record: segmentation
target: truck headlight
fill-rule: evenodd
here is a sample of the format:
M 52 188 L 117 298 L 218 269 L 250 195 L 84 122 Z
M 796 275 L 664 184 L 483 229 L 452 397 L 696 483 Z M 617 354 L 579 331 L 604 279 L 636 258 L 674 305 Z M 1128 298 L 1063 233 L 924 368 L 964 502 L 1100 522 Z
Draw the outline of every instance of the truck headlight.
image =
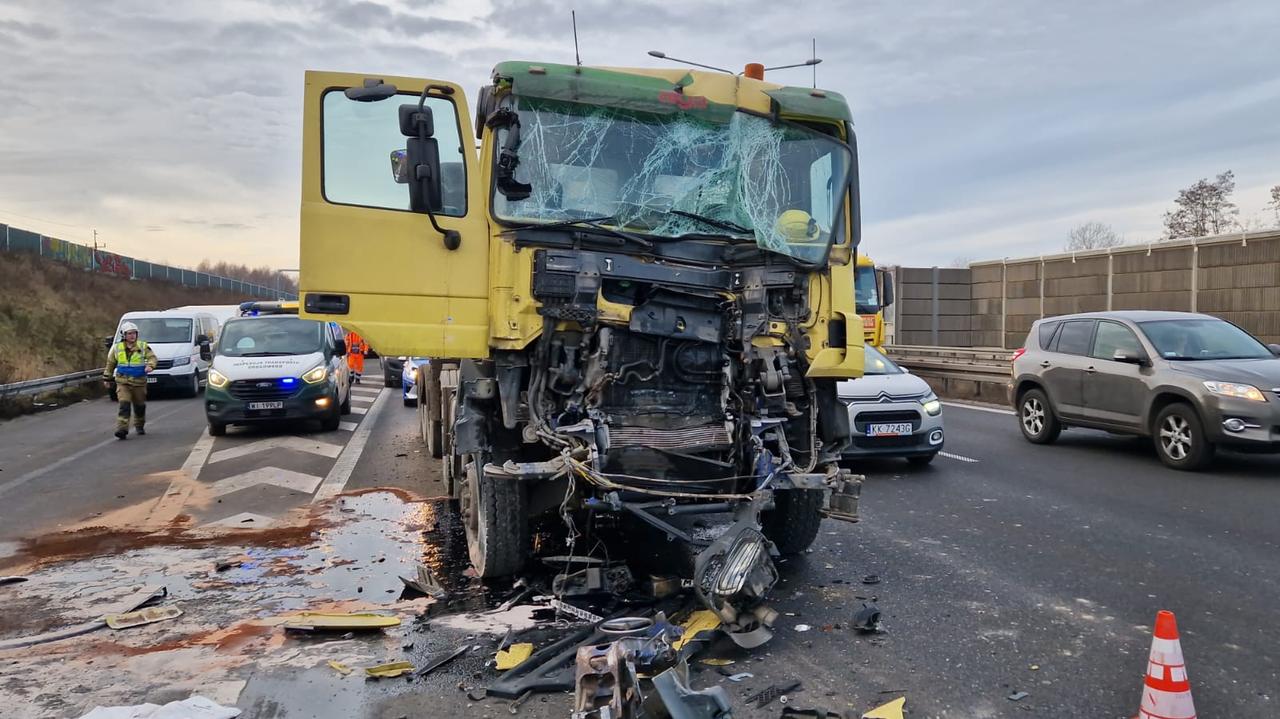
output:
M 1206 389 L 1217 395 L 1261 402 L 1267 401 L 1265 395 L 1257 388 L 1251 385 L 1230 382 L 1212 381 L 1206 381 L 1202 383 Z
M 209 369 L 207 377 L 207 384 L 212 387 L 219 388 L 225 387 L 229 382 L 228 378 L 217 371 L 213 369 Z
M 172 366 L 175 367 L 184 366 L 190 364 L 191 360 L 191 356 L 182 356 L 172 359 Z
M 302 379 L 309 384 L 315 384 L 323 381 L 328 378 L 328 368 L 324 365 L 319 365 L 302 375 Z
M 921 406 L 929 416 L 938 416 L 942 410 L 942 405 L 938 397 L 933 392 L 921 399 Z

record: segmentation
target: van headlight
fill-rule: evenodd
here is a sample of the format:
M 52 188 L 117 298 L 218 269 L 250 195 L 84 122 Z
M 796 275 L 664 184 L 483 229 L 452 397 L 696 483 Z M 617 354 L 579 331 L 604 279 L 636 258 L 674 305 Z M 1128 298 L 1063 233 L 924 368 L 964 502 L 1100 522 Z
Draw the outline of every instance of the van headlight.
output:
M 925 397 L 921 399 L 921 404 L 926 413 L 931 416 L 938 416 L 942 410 L 942 405 L 939 399 L 935 394 L 931 392 Z
M 184 366 L 190 364 L 191 360 L 191 356 L 180 356 L 172 359 L 172 366 L 175 367 Z
M 328 378 L 328 368 L 324 365 L 320 365 L 312 369 L 302 375 L 302 379 L 309 384 L 315 384 L 324 381 Z
M 1217 395 L 1261 402 L 1267 401 L 1265 395 L 1257 388 L 1251 385 L 1230 382 L 1214 381 L 1206 381 L 1202 383 L 1207 390 Z
M 214 369 L 209 369 L 207 377 L 207 384 L 212 387 L 219 388 L 225 387 L 229 382 L 228 378 Z

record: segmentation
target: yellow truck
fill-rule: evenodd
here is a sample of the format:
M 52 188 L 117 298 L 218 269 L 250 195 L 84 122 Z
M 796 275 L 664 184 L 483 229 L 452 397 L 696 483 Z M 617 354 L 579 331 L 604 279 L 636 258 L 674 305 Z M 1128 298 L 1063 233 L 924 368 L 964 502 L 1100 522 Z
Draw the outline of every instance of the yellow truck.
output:
M 883 347 L 885 337 L 884 310 L 894 303 L 894 292 L 893 277 L 887 270 L 876 268 L 871 258 L 859 253 L 856 258 L 855 291 L 855 306 L 860 317 L 865 342 L 877 348 Z
M 763 640 L 774 615 L 761 602 L 777 576 L 769 550 L 796 554 L 811 545 L 822 517 L 855 518 L 858 481 L 835 463 L 849 435 L 847 408 L 837 399 L 836 382 L 862 375 L 863 338 L 852 292 L 859 223 L 856 144 L 849 108 L 838 93 L 769 83 L 757 69 L 738 75 L 677 69 L 620 69 L 515 61 L 499 63 L 476 98 L 474 121 L 462 87 L 443 80 L 327 72 L 306 73 L 301 220 L 301 316 L 338 322 L 362 335 L 383 354 L 429 357 L 418 376 L 423 436 L 442 462 L 449 491 L 457 498 L 472 561 L 481 577 L 514 575 L 531 557 L 533 526 L 558 528 L 538 546 L 569 554 L 598 552 L 598 542 L 675 544 L 689 551 L 694 590 L 744 646 Z M 697 532 L 691 524 L 714 514 L 733 522 L 719 537 Z

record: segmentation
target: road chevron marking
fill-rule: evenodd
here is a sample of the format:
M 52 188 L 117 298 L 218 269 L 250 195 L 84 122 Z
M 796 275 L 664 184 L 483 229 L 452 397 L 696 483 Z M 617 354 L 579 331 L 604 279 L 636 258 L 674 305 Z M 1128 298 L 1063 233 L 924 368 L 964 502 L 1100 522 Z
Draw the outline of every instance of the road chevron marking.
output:
M 302 473 L 271 466 L 266 466 L 219 480 L 210 485 L 211 496 L 216 497 L 260 485 L 271 485 L 309 494 L 313 493 L 322 480 L 319 476 Z
M 353 395 L 350 399 L 351 402 L 366 403 L 371 403 L 377 400 L 377 396 L 359 396 Z
M 237 445 L 214 452 L 208 458 L 208 464 L 220 462 L 260 452 L 279 449 L 288 449 L 315 454 L 335 459 L 342 451 L 342 446 L 309 438 L 290 436 L 280 437 L 270 437 Z
M 341 421 L 339 424 L 339 429 L 345 431 L 354 431 L 357 427 L 359 423 L 347 421 Z
M 354 406 L 350 408 L 352 414 L 363 415 L 368 412 L 368 408 Z
M 981 460 L 951 453 L 945 451 L 941 451 L 937 454 L 944 457 L 967 463 L 977 463 Z
M 179 471 L 178 476 L 173 479 L 163 495 L 159 499 L 148 515 L 145 524 L 150 527 L 153 523 L 165 523 L 178 516 L 190 495 L 213 446 L 215 438 L 210 435 L 206 427 L 194 445 Z
M 369 436 L 380 412 L 386 405 L 389 393 L 383 391 L 353 433 L 352 437 L 319 488 L 315 493 L 311 501 L 318 502 L 332 498 L 342 492 L 363 451 Z

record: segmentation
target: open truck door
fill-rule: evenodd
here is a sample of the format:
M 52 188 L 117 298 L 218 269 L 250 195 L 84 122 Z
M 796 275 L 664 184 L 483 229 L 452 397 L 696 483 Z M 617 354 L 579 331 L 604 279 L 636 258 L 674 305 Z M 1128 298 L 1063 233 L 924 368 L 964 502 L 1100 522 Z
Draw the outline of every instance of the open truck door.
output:
M 337 322 L 365 337 L 382 355 L 475 358 L 488 356 L 488 236 L 477 156 L 468 132 L 472 126 L 464 93 L 456 84 L 426 79 L 310 71 L 306 72 L 300 248 L 301 316 Z

